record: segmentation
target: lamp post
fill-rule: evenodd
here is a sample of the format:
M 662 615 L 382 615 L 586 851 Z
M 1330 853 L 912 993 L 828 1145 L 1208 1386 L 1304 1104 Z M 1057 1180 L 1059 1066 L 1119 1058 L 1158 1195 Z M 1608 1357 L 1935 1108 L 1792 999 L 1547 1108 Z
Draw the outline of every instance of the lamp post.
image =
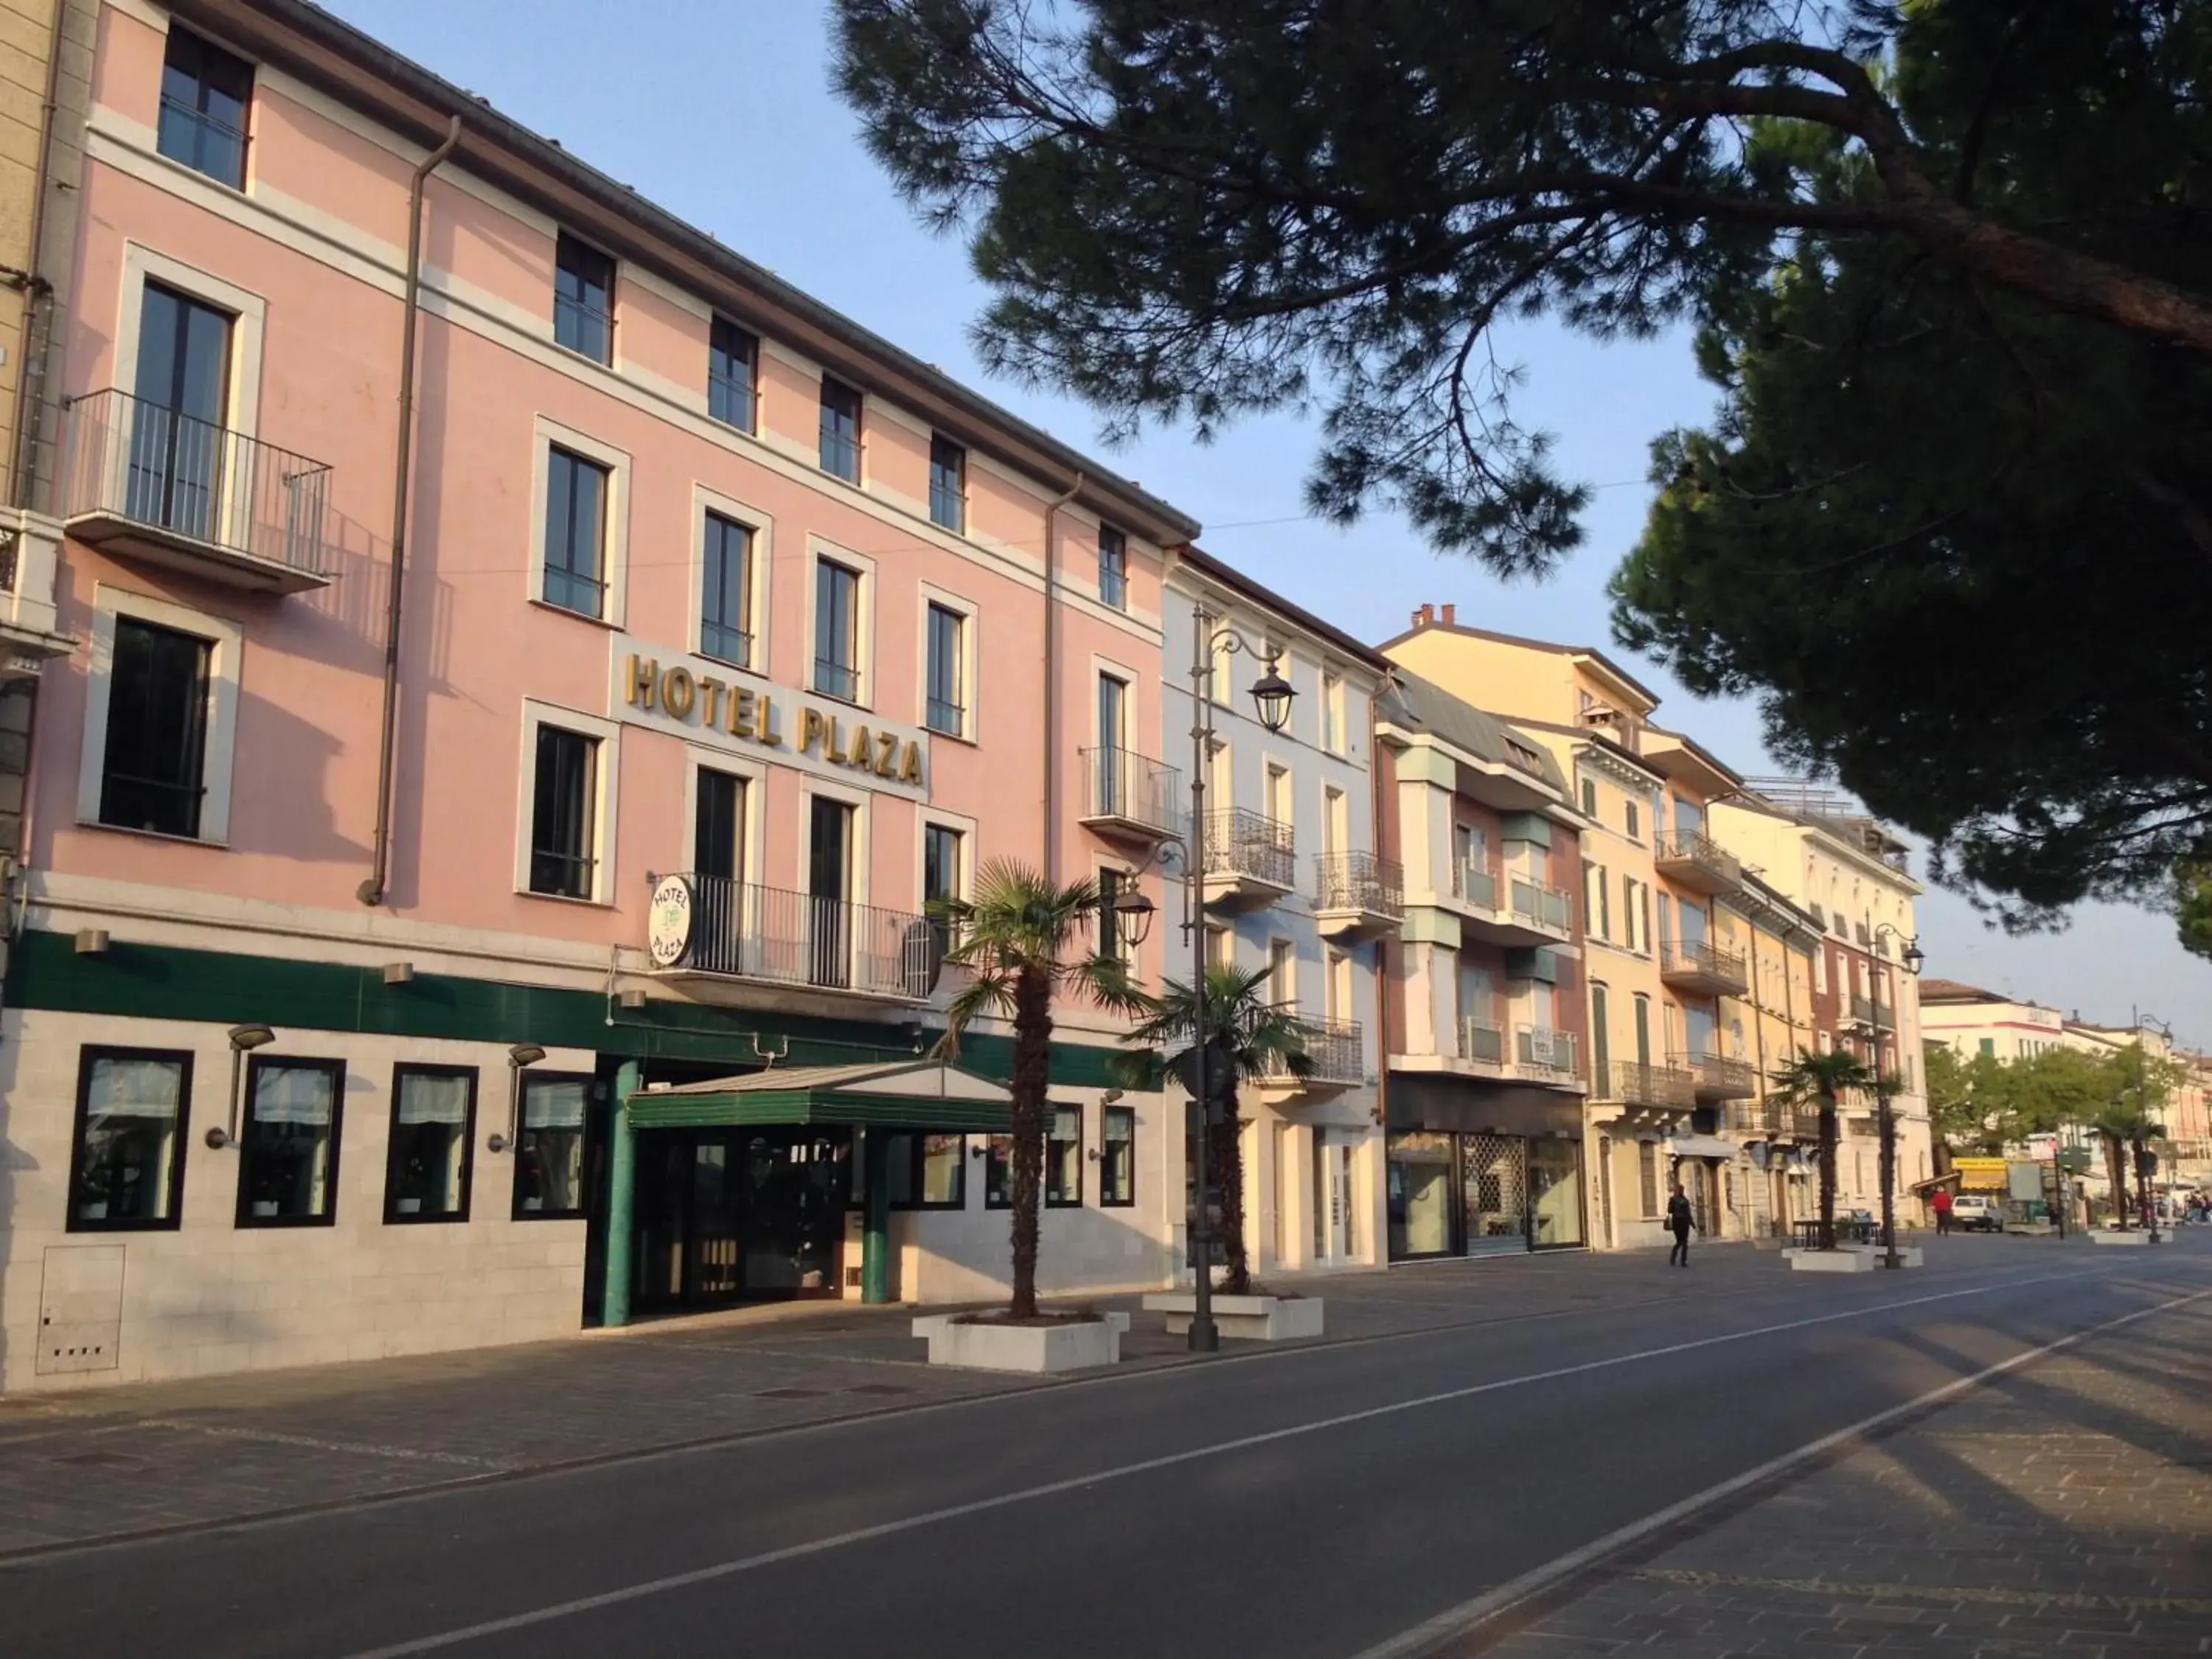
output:
M 1896 1246 L 1894 1194 L 1896 1152 L 1896 1130 L 1891 1093 L 1881 1073 L 1881 1000 L 1875 998 L 1871 1004 L 1873 1018 L 1869 1022 L 1876 1077 L 1882 1236 L 1884 1267 L 1894 1270 L 1903 1266 Z M 1917 977 L 1925 959 L 1915 937 L 1905 936 L 1892 924 L 1884 921 L 1876 927 L 1872 940 L 1877 950 L 1885 936 L 1901 941 L 1900 962 L 1905 972 Z
M 1186 848 L 1186 919 L 1193 951 L 1193 1066 L 1190 1080 L 1198 1084 L 1199 1126 L 1194 1161 L 1194 1197 L 1189 1227 L 1194 1263 L 1194 1307 L 1188 1340 L 1192 1352 L 1216 1352 L 1219 1340 L 1212 1310 L 1212 1231 L 1208 1205 L 1209 1139 L 1214 1091 L 1208 1085 L 1214 1052 L 1206 1018 L 1206 934 L 1202 915 L 1206 851 L 1206 776 L 1212 750 L 1212 667 L 1215 653 L 1231 656 L 1241 652 L 1264 657 L 1265 669 L 1250 690 L 1261 724 L 1270 732 L 1279 732 L 1287 722 L 1295 690 L 1277 672 L 1279 653 L 1272 647 L 1258 651 L 1232 627 L 1212 628 L 1213 618 L 1200 607 L 1194 607 L 1191 690 L 1194 703 L 1191 828 Z
M 2150 1190 L 2148 1150 L 2140 1138 L 2131 1148 L 2136 1169 L 2137 1207 L 2151 1245 L 2161 1243 L 2154 1194 Z M 2165 1040 L 2171 1043 L 2172 1034 L 2171 1024 L 2134 1008 L 2137 1080 L 2136 1091 L 2141 1120 L 2148 1123 L 2148 1112 L 2143 1033 L 2146 1028 L 2159 1030 Z

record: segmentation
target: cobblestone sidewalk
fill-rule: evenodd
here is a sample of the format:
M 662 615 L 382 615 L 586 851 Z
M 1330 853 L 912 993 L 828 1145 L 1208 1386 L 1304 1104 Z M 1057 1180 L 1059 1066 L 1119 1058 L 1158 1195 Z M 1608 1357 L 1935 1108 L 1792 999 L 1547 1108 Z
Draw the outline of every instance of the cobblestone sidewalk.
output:
M 1612 1566 L 1574 1599 L 1507 1635 L 1485 1633 L 1451 1653 L 1503 1659 L 1614 1656 L 1626 1659 L 1887 1659 L 1890 1656 L 1951 1656 L 1967 1659 L 2131 1659 L 2212 1654 L 2212 1301 L 2154 1316 L 2030 1364 L 1864 1446 L 1686 1540 Z

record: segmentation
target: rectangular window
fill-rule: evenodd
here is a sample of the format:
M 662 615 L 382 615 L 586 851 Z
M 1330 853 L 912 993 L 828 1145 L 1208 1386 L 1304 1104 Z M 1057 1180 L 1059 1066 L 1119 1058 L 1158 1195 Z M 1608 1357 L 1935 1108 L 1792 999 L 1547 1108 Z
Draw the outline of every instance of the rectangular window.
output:
M 1654 1142 L 1642 1141 L 1638 1143 L 1640 1213 L 1646 1218 L 1661 1214 L 1659 1187 L 1657 1147 Z
M 858 666 L 860 577 L 857 572 L 823 558 L 817 562 L 814 690 L 850 702 L 859 702 L 860 696 Z
M 739 666 L 750 667 L 753 647 L 751 567 L 753 535 L 751 528 L 716 513 L 705 514 L 702 551 L 702 614 L 699 650 L 701 655 Z
M 256 1057 L 249 1061 L 244 1123 L 241 1127 L 237 1223 L 240 1227 L 329 1224 L 335 1218 L 344 1069 L 342 1062 Z
M 599 740 L 550 725 L 540 725 L 537 731 L 529 890 L 534 893 L 586 900 L 595 896 Z
M 172 1229 L 179 1225 L 192 1064 L 190 1052 L 87 1047 L 81 1053 L 66 1227 L 70 1231 Z
M 890 1207 L 902 1210 L 959 1209 L 964 1206 L 965 1136 L 959 1134 L 899 1133 L 885 1137 Z
M 394 1066 L 384 1219 L 388 1224 L 466 1221 L 468 1215 L 477 1077 L 474 1067 L 404 1064 Z
M 963 836 L 961 831 L 939 824 L 926 823 L 923 831 L 922 896 L 927 913 L 937 904 L 964 897 L 962 865 Z M 952 925 L 931 915 L 931 927 L 939 952 L 949 948 L 952 941 Z
M 994 1134 L 987 1138 L 985 1153 L 985 1200 L 987 1209 L 1006 1209 L 1011 1207 L 1011 1172 L 1012 1136 Z
M 253 70 L 249 64 L 173 24 L 167 39 L 156 147 L 161 154 L 234 189 L 244 189 L 247 143 L 247 110 L 252 96 Z
M 1623 875 L 1624 917 L 1624 941 L 1632 951 L 1637 948 L 1636 923 L 1638 912 L 1638 884 L 1633 877 Z
M 821 385 L 820 404 L 819 463 L 823 470 L 856 485 L 860 481 L 861 395 L 858 391 L 825 375 Z
M 1597 787 L 1594 781 L 1585 778 L 1581 781 L 1580 790 L 1583 811 L 1586 817 L 1595 819 L 1598 817 L 1598 797 Z
M 1640 811 L 1638 804 L 1633 799 L 1625 802 L 1625 825 L 1627 836 L 1632 840 L 1640 840 Z
M 593 618 L 602 617 L 605 587 L 604 568 L 609 468 L 555 445 L 548 452 L 543 596 L 546 603 Z
M 933 731 L 958 737 L 965 734 L 965 618 L 960 612 L 933 602 L 927 611 L 927 651 L 926 725 Z
M 1638 993 L 1633 999 L 1634 1036 L 1637 1062 L 1639 1066 L 1649 1066 L 1651 1062 L 1651 1048 L 1650 1003 L 1648 995 Z
M 1344 754 L 1346 742 L 1344 686 L 1341 676 L 1326 672 L 1322 675 L 1321 712 L 1322 747 L 1328 752 Z
M 1599 903 L 1597 923 L 1597 931 L 1599 938 L 1610 941 L 1612 938 L 1610 921 L 1610 887 L 1607 878 L 1608 873 L 1601 866 L 1598 871 L 1597 890 Z
M 1050 1207 L 1071 1207 L 1081 1205 L 1083 1152 L 1082 1110 L 1078 1107 L 1055 1106 L 1050 1109 L 1043 1175 L 1045 1203 Z
M 515 1219 L 573 1218 L 585 1214 L 586 1202 L 583 1177 L 586 1111 L 592 1082 L 588 1075 L 523 1073 L 519 1132 L 516 1147 L 513 1215 Z
M 564 232 L 557 237 L 554 314 L 556 343 L 603 364 L 611 363 L 613 326 L 612 305 L 616 262 L 609 256 Z
M 1269 942 L 1267 993 L 1269 1003 L 1278 1008 L 1295 1010 L 1297 1000 L 1295 971 L 1295 945 L 1288 939 L 1274 939 Z
M 204 541 L 235 540 L 223 514 L 226 465 L 232 460 L 227 431 L 235 319 L 232 313 L 149 281 L 141 296 L 139 338 L 133 385 L 137 403 L 130 407 L 127 469 L 121 479 L 125 514 L 139 522 L 174 529 Z M 250 471 L 233 467 L 233 483 L 251 482 Z
M 1993 1039 L 1984 1037 L 1978 1040 L 1978 1052 L 1980 1056 L 1994 1058 L 1995 1053 L 1995 1043 Z
M 1109 868 L 1098 872 L 1097 882 L 1100 901 L 1097 921 L 1097 954 L 1111 960 L 1127 962 L 1128 956 L 1115 909 L 1125 889 L 1135 885 L 1132 878 L 1123 871 Z
M 191 838 L 199 836 L 205 790 L 204 772 L 212 644 L 209 640 L 127 617 L 115 619 L 99 821 L 107 825 Z
M 1292 818 L 1291 776 L 1287 768 L 1271 763 L 1267 767 L 1264 780 L 1264 800 L 1266 815 L 1281 823 L 1289 823 Z
M 1230 929 L 1224 926 L 1208 924 L 1206 927 L 1207 961 L 1217 967 L 1230 967 L 1235 964 L 1234 937 Z
M 1116 1106 L 1103 1108 L 1103 1119 L 1100 1205 L 1108 1207 L 1133 1206 L 1136 1164 L 1136 1113 L 1133 1108 Z
M 1127 606 L 1126 540 L 1122 532 L 1112 526 L 1101 524 L 1097 550 L 1098 586 L 1102 602 L 1113 608 L 1125 611 Z
M 756 429 L 758 342 L 755 335 L 718 316 L 711 322 L 708 382 L 708 411 L 713 419 L 750 434 Z
M 958 535 L 966 533 L 966 451 L 959 445 L 944 437 L 933 435 L 930 452 L 929 494 L 930 516 L 933 523 Z
M 695 919 L 695 934 L 734 949 L 740 915 L 739 897 L 732 887 L 745 873 L 746 777 L 702 766 L 695 774 L 692 870 L 698 880 L 693 899 L 699 911 Z

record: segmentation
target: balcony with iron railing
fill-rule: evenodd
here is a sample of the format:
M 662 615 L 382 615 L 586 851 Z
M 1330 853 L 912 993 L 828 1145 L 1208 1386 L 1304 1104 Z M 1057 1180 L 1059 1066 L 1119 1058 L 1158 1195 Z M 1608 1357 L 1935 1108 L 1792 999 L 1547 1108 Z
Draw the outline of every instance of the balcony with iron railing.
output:
M 1578 1079 L 1575 1037 L 1572 1032 L 1545 1027 L 1518 1025 L 1513 1028 L 1512 1064 L 1517 1073 L 1548 1082 L 1571 1082 Z
M 1565 939 L 1573 931 L 1573 896 L 1565 891 L 1518 876 L 1510 878 L 1507 883 L 1511 911 L 1516 921 L 1549 935 Z
M 1296 884 L 1293 827 L 1288 823 L 1247 809 L 1234 807 L 1207 811 L 1205 819 L 1204 896 L 1208 906 L 1233 908 L 1270 905 L 1291 892 Z
M 656 969 L 667 974 L 759 981 L 896 1002 L 924 1001 L 933 988 L 945 945 L 945 926 L 915 915 L 708 874 L 685 873 L 678 888 L 666 877 L 659 882 L 650 945 Z
M 64 404 L 58 511 L 71 537 L 108 551 L 177 568 L 236 587 L 286 593 L 325 586 L 334 575 L 327 536 L 330 466 L 113 388 L 70 398 Z
M 1186 817 L 1182 802 L 1180 772 L 1175 768 L 1123 747 L 1089 747 L 1078 750 L 1084 783 L 1083 823 L 1101 836 L 1125 841 L 1156 843 L 1178 836 Z
M 1340 1090 L 1364 1083 L 1367 1075 L 1364 1028 L 1358 1020 L 1326 1018 L 1299 1019 L 1309 1069 L 1304 1078 L 1297 1078 L 1280 1057 L 1270 1056 L 1259 1079 L 1266 1090 L 1275 1095 Z
M 1690 1074 L 1697 1100 L 1701 1103 L 1751 1097 L 1756 1092 L 1753 1068 L 1748 1060 L 1710 1054 L 1688 1053 L 1669 1055 L 1669 1064 Z
M 1610 1064 L 1607 1097 L 1626 1107 L 1650 1110 L 1688 1111 L 1695 1107 L 1696 1100 L 1692 1078 L 1686 1073 L 1674 1067 L 1636 1061 L 1614 1061 Z
M 1403 916 L 1405 906 L 1402 868 L 1399 864 L 1369 852 L 1327 853 L 1316 856 L 1316 887 L 1314 905 L 1317 926 L 1322 935 L 1334 938 L 1383 931 L 1395 926 Z
M 1746 960 L 1742 955 L 1703 940 L 1662 942 L 1660 952 L 1660 976 L 1662 983 L 1677 991 L 1706 997 L 1743 996 L 1750 988 Z
M 1657 873 L 1681 887 L 1708 895 L 1721 895 L 1737 890 L 1742 884 L 1741 863 L 1701 832 L 1683 832 L 1655 839 L 1655 867 Z
M 1497 872 L 1471 860 L 1454 860 L 1450 872 L 1452 896 L 1478 909 L 1494 912 L 1500 908 L 1501 878 Z

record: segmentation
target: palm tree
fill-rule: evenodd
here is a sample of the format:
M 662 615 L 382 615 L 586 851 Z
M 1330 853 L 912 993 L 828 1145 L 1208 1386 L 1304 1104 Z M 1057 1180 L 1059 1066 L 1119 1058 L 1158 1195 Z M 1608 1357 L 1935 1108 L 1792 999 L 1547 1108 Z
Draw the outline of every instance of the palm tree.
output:
M 1815 1105 L 1819 1114 L 1820 1248 L 1829 1251 L 1835 1248 L 1836 1154 L 1839 1098 L 1846 1090 L 1879 1090 L 1882 1079 L 1858 1056 L 1843 1048 L 1819 1054 L 1802 1048 L 1790 1066 L 1771 1076 L 1775 1086 L 1795 1104 Z
M 1268 997 L 1274 974 L 1267 968 L 1249 972 L 1216 963 L 1206 969 L 1204 1030 L 1199 1030 L 1197 1000 L 1191 985 L 1170 981 L 1126 1039 L 1137 1050 L 1120 1057 L 1116 1070 L 1133 1088 L 1158 1088 L 1163 1076 L 1203 1042 L 1217 1040 L 1233 1055 L 1236 1079 L 1306 1079 L 1314 1068 L 1306 1048 L 1310 1029 Z M 1248 1294 L 1251 1285 L 1243 1212 L 1241 1124 L 1233 1083 L 1223 1121 L 1200 1132 L 1212 1134 L 1209 1161 L 1218 1181 L 1230 1269 L 1221 1289 L 1230 1294 Z M 1197 1271 L 1210 1271 L 1210 1263 L 1200 1263 Z
M 1092 881 L 1057 885 L 1018 860 L 993 859 L 981 866 L 973 899 L 934 902 L 930 913 L 947 931 L 946 964 L 968 969 L 972 977 L 946 1007 L 947 1027 L 938 1049 L 946 1058 L 957 1057 L 961 1039 L 975 1019 L 988 1015 L 1008 1019 L 1012 1025 L 1011 1190 L 1012 1288 L 1008 1315 L 1018 1321 L 1035 1318 L 1042 1147 L 1054 995 L 1066 987 L 1113 1011 L 1133 1015 L 1146 1013 L 1150 1004 L 1129 981 L 1125 964 L 1111 955 L 1073 951 L 1101 916 L 1103 901 Z
M 2124 1228 L 2128 1223 L 2130 1206 L 2126 1177 L 2130 1152 L 2136 1177 L 2134 1205 L 2137 1224 L 2148 1227 L 2151 1218 L 2147 1164 L 2149 1142 L 2165 1136 L 2166 1129 L 2142 1104 L 2135 1090 L 2130 1089 L 2118 1100 L 2098 1113 L 2089 1126 L 2099 1134 L 2106 1147 L 2108 1175 L 2115 1196 L 2116 1219 Z

